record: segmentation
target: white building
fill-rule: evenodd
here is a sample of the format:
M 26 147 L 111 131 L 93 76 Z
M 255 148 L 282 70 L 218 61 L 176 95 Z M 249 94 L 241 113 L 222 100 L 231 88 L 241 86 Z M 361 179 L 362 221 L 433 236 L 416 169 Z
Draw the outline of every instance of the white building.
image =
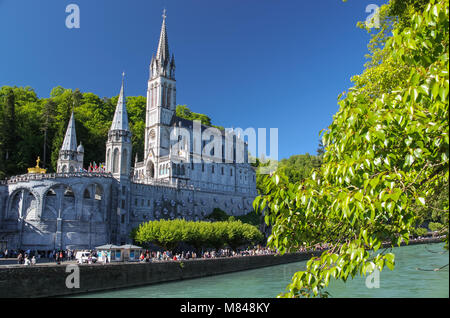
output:
M 106 173 L 82 173 L 84 150 L 81 144 L 77 146 L 75 121 L 72 114 L 61 150 L 56 173 L 39 175 L 31 174 L 14 177 L 0 183 L 0 244 L 9 248 L 36 249 L 40 250 L 74 248 L 90 248 L 107 243 L 120 244 L 130 243 L 129 231 L 148 220 L 182 218 L 190 220 L 200 220 L 212 212 L 214 208 L 219 208 L 231 215 L 242 215 L 252 211 L 252 203 L 257 194 L 255 171 L 248 162 L 247 145 L 238 136 L 177 117 L 175 113 L 176 99 L 175 57 L 170 55 L 165 21 L 164 17 L 156 55 L 152 58 L 148 83 L 144 158 L 131 164 L 132 145 L 127 113 L 123 80 L 114 117 L 106 143 Z

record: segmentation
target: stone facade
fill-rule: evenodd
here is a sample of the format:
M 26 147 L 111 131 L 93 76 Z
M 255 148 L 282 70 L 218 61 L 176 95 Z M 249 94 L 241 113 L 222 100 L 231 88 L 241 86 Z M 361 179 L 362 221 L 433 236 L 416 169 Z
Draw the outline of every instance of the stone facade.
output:
M 84 150 L 81 144 L 77 147 L 75 122 L 72 114 L 60 154 L 56 174 L 30 174 L 13 177 L 5 181 L 0 181 L 0 248 L 49 250 L 54 249 L 72 249 L 91 248 L 108 243 L 119 244 L 130 243 L 129 232 L 141 223 L 150 220 L 184 218 L 190 220 L 201 220 L 217 207 L 233 215 L 246 214 L 252 210 L 252 203 L 256 195 L 256 173 L 248 162 L 246 143 L 236 136 L 180 118 L 175 115 L 176 96 L 175 77 L 175 57 L 169 55 L 166 27 L 164 18 L 157 54 L 151 61 L 147 95 L 145 148 L 143 161 L 136 160 L 131 167 L 131 133 L 128 124 L 123 81 L 116 110 L 106 144 L 105 170 L 100 173 L 87 172 L 82 169 Z M 224 143 L 211 148 L 208 144 L 211 139 Z M 244 153 L 243 160 L 239 160 L 239 150 Z

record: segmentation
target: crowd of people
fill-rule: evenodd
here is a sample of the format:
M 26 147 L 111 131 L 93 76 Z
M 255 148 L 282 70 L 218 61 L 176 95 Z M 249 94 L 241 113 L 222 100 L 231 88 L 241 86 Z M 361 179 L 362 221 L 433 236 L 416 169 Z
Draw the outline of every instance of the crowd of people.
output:
M 258 246 L 252 248 L 240 249 L 235 251 L 229 248 L 225 248 L 217 250 L 201 250 L 200 252 L 190 251 L 184 251 L 176 253 L 169 251 L 155 251 L 145 250 L 140 253 L 139 260 L 142 262 L 150 262 L 179 261 L 193 259 L 204 259 L 230 257 L 236 257 L 277 254 L 277 251 L 267 247 Z M 59 264 L 65 261 L 74 261 L 77 250 L 52 250 L 48 251 L 28 250 L 6 250 L 0 251 L 0 258 L 15 258 L 18 264 L 22 264 L 27 266 L 36 264 L 43 258 L 46 262 L 53 261 Z M 329 244 L 318 244 L 311 248 L 299 247 L 296 251 L 301 252 L 322 251 L 330 248 Z M 428 236 L 411 238 L 409 242 L 420 241 L 425 241 L 431 238 Z M 88 251 L 90 255 L 97 255 L 95 250 Z M 445 236 L 433 235 L 433 238 L 442 238 Z
M 235 257 L 249 256 L 262 255 L 269 255 L 274 254 L 277 252 L 267 247 L 255 246 L 257 247 L 239 250 L 235 251 L 231 249 L 227 248 L 216 250 L 203 250 L 197 253 L 193 251 L 183 251 L 179 253 L 174 253 L 170 251 L 152 251 L 146 250 L 141 253 L 139 259 L 142 262 L 175 261 L 179 261 L 193 259 L 208 259 L 212 258 Z
M 37 250 L 11 250 L 5 249 L 4 251 L 0 251 L 0 258 L 13 258 L 17 259 L 17 264 L 29 265 L 33 265 L 39 262 L 39 260 L 44 259 L 48 262 L 49 261 L 54 260 L 57 264 L 66 261 L 73 261 L 75 258 L 76 251 L 68 249 L 66 250 L 51 250 L 47 251 Z
M 261 255 L 270 255 L 278 253 L 276 251 L 267 247 L 258 246 L 252 248 L 240 249 L 235 251 L 229 248 L 225 248 L 217 250 L 203 250 L 199 252 L 191 251 L 184 251 L 177 253 L 170 251 L 155 251 L 145 250 L 140 253 L 139 260 L 142 262 L 155 262 L 184 260 L 195 259 L 204 259 L 230 257 L 237 257 Z M 40 251 L 34 250 L 10 250 L 0 251 L 0 258 L 16 258 L 18 264 L 29 265 L 33 265 L 39 262 L 43 258 L 46 262 L 53 261 L 59 264 L 65 261 L 71 261 L 75 260 L 76 250 L 65 250 Z M 322 250 L 327 248 L 326 245 L 317 245 L 314 250 Z M 90 250 L 90 255 L 97 255 L 96 251 Z M 300 247 L 299 252 L 306 252 L 306 249 Z
M 197 253 L 189 251 L 187 252 L 174 253 L 170 251 L 165 251 L 161 252 L 157 251 L 150 251 L 146 250 L 141 253 L 139 258 L 142 262 L 180 260 L 197 259 L 222 258 L 225 257 L 238 257 L 262 255 L 273 255 L 279 252 L 275 250 L 267 247 L 258 246 L 252 248 L 242 249 L 235 251 L 229 248 L 227 248 L 216 250 L 202 250 L 201 252 Z M 321 251 L 329 248 L 327 244 L 318 244 L 311 249 L 308 249 L 301 247 L 296 251 L 300 252 Z

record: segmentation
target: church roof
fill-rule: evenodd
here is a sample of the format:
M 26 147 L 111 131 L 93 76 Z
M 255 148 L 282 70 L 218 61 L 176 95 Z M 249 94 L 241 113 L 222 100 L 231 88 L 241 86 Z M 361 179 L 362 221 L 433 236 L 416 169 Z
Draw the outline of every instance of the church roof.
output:
M 72 112 L 68 127 L 65 136 L 61 150 L 72 151 L 77 151 L 77 144 L 75 126 L 74 113 Z
M 193 120 L 186 119 L 175 115 L 173 115 L 170 124 L 172 126 L 176 125 L 174 126 L 183 127 L 192 130 L 193 128 Z M 216 127 L 209 126 L 202 124 L 201 125 L 201 132 L 203 133 L 206 129 L 210 128 L 214 128 Z M 223 137 L 224 135 L 225 137 L 225 130 L 218 129 Z
M 122 130 L 129 131 L 128 118 L 126 107 L 126 104 L 124 98 L 124 82 L 122 79 L 122 84 L 119 96 L 118 102 L 116 108 L 115 113 L 110 130 Z

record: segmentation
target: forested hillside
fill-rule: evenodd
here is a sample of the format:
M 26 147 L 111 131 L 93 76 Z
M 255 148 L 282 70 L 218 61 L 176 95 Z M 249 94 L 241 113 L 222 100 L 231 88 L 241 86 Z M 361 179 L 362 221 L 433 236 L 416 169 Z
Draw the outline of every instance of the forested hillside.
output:
M 35 165 L 37 156 L 41 157 L 41 167 L 47 168 L 49 173 L 55 171 L 59 150 L 62 144 L 72 110 L 74 110 L 76 123 L 77 141 L 82 143 L 85 149 L 84 163 L 86 167 L 92 162 L 100 163 L 104 161 L 105 155 L 105 145 L 117 102 L 118 96 L 102 98 L 92 92 L 81 92 L 77 89 L 66 89 L 60 86 L 54 88 L 48 98 L 39 98 L 32 87 L 16 87 L 2 86 L 0 90 L 0 179 L 14 175 L 26 173 L 27 168 Z M 132 158 L 138 154 L 139 160 L 143 159 L 146 98 L 142 96 L 127 96 L 126 101 L 130 127 L 132 134 L 133 151 Z M 177 106 L 176 115 L 188 119 L 200 119 L 204 125 L 211 125 L 211 119 L 205 115 L 191 112 L 187 105 Z

